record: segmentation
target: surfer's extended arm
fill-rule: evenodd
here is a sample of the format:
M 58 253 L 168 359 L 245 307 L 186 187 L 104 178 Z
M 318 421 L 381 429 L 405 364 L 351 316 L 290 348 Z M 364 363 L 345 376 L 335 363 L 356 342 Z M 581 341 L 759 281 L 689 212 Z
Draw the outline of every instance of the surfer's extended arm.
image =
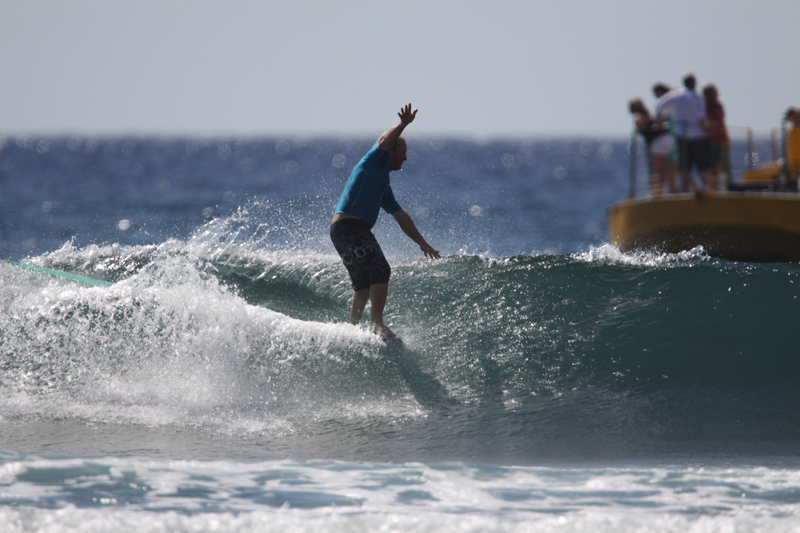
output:
M 383 134 L 379 140 L 380 150 L 385 153 L 391 151 L 395 143 L 402 133 L 405 127 L 413 121 L 418 110 L 411 111 L 411 105 L 410 103 L 400 109 L 402 110 L 397 114 L 400 118 L 400 122 Z
M 418 230 L 409 215 L 402 209 L 392 214 L 400 227 L 406 235 L 419 245 L 426 257 L 439 259 L 440 255 L 439 251 L 435 249 L 427 243 Z

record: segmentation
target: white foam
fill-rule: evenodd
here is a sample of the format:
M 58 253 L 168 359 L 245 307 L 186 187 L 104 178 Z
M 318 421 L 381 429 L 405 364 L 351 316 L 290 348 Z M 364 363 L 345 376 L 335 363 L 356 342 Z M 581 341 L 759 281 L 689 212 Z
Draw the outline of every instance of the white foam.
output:
M 122 533 L 258 533 L 276 531 L 299 533 L 379 532 L 396 533 L 410 531 L 421 533 L 556 533 L 588 532 L 631 533 L 651 532 L 670 533 L 781 533 L 796 532 L 800 522 L 795 518 L 766 519 L 761 516 L 681 516 L 592 511 L 573 516 L 522 515 L 510 516 L 455 515 L 431 513 L 371 513 L 357 514 L 332 512 L 325 516 L 312 516 L 297 510 L 278 510 L 266 513 L 260 512 L 242 514 L 214 513 L 187 516 L 174 511 L 163 513 L 127 511 L 100 511 L 69 508 L 56 511 L 0 509 L 0 528 L 7 533 L 38 531 L 50 533 L 106 533 L 110 531 Z
M 614 245 L 607 243 L 597 247 L 593 246 L 587 251 L 573 254 L 572 257 L 582 262 L 596 262 L 640 266 L 656 267 L 695 263 L 710 259 L 701 245 L 691 249 L 674 254 L 649 251 L 639 251 L 626 253 L 622 252 Z
M 384 346 L 373 334 L 347 324 L 302 321 L 263 307 L 251 305 L 195 265 L 196 261 L 184 255 L 147 250 L 158 256 L 133 275 L 109 288 L 89 288 L 10 269 L 2 270 L 3 313 L 0 322 L 5 335 L 5 348 L 22 368 L 11 371 L 3 382 L 0 403 L 5 416 L 35 415 L 77 417 L 98 422 L 128 422 L 148 425 L 204 423 L 263 429 L 293 411 L 307 409 L 312 403 L 349 412 L 357 393 L 353 385 L 364 377 L 350 373 L 351 366 L 379 364 Z M 56 254 L 61 261 L 75 261 L 75 251 L 66 246 Z M 409 403 L 402 401 L 388 404 L 397 414 L 408 413 Z M 95 259 L 103 250 L 81 251 Z
M 0 531 L 135 531 L 139 532 L 196 531 L 235 532 L 266 531 L 459 531 L 632 532 L 729 532 L 796 531 L 800 524 L 800 511 L 793 501 L 800 479 L 797 471 L 764 469 L 600 469 L 596 470 L 469 466 L 461 464 L 368 464 L 278 461 L 247 464 L 227 462 L 169 461 L 106 458 L 89 461 L 74 459 L 47 460 L 30 457 L 8 462 L 0 473 L 0 498 L 8 502 L 21 502 L 12 507 L 0 507 Z M 132 483 L 134 488 L 146 487 L 140 501 L 125 502 L 103 485 L 113 483 Z M 14 480 L 30 468 L 42 472 L 35 483 Z M 73 491 L 94 508 L 80 507 L 68 500 Z M 61 468 L 71 477 L 65 485 L 56 474 Z M 99 467 L 81 477 L 75 473 L 86 466 Z M 39 509 L 35 502 L 56 504 L 56 509 Z M 98 501 L 85 499 L 96 491 Z M 49 485 L 44 475 L 56 475 Z

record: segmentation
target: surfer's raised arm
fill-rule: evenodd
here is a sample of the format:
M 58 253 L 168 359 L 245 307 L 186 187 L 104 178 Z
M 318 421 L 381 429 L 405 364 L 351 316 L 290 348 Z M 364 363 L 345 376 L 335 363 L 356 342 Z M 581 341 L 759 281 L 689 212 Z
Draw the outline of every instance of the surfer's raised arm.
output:
M 400 122 L 395 125 L 382 135 L 379 140 L 380 150 L 385 153 L 391 151 L 395 144 L 401 135 L 406 126 L 414 120 L 418 110 L 411 111 L 411 105 L 410 103 L 403 107 L 398 114 L 400 118 Z
M 414 120 L 418 110 L 411 111 L 412 107 L 410 103 L 400 109 L 398 115 L 401 121 L 383 134 L 379 140 L 379 147 L 382 152 L 393 152 L 390 161 L 390 169 L 399 170 L 402 163 L 406 158 L 406 145 L 401 135 L 406 126 Z M 440 258 L 439 252 L 426 242 L 411 218 L 404 210 L 400 209 L 392 214 L 402 231 L 418 245 L 427 258 Z M 400 165 L 396 164 L 399 160 Z

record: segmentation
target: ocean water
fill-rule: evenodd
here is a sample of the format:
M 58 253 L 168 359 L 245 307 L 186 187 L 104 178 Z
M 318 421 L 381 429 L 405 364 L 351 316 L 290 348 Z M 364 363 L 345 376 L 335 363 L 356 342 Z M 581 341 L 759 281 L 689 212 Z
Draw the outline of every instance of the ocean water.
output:
M 673 255 L 621 253 L 606 241 L 606 208 L 629 193 L 628 139 L 418 139 L 409 135 L 409 162 L 391 177 L 396 196 L 443 259 L 427 260 L 384 213 L 374 229 L 393 267 L 386 321 L 405 341 L 388 347 L 364 327 L 348 326 L 350 285 L 327 235 L 331 214 L 349 172 L 374 141 L 361 138 L 111 138 L 6 136 L 0 140 L 0 257 L 112 281 L 112 287 L 91 287 L 0 262 L 0 531 L 800 531 L 800 360 L 798 356 L 800 265 L 731 262 L 710 257 L 700 248 Z

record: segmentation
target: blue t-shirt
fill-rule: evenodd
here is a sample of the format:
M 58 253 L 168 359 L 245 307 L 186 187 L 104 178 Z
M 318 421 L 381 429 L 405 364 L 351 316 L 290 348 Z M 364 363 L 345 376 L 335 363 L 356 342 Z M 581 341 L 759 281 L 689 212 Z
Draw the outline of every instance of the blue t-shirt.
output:
M 391 215 L 402 208 L 395 199 L 390 186 L 389 154 L 381 151 L 379 145 L 375 145 L 356 166 L 352 172 L 336 207 L 335 214 L 343 214 L 355 216 L 362 219 L 371 229 L 376 222 L 381 208 Z

